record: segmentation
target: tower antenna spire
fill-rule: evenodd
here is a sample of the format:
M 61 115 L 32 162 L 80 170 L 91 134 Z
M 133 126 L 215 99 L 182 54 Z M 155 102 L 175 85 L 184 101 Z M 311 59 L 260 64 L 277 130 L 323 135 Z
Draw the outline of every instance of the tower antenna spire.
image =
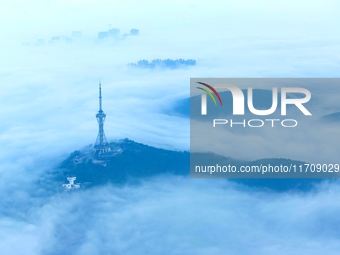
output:
M 102 102 L 101 87 L 101 82 L 99 79 L 99 112 L 102 112 Z
M 99 110 L 97 114 L 96 113 L 96 118 L 98 123 L 99 129 L 97 138 L 94 147 L 94 152 L 97 157 L 102 158 L 111 157 L 111 152 L 110 154 L 111 149 L 104 132 L 104 124 L 106 116 L 102 109 L 102 101 L 101 86 L 101 82 L 99 79 Z

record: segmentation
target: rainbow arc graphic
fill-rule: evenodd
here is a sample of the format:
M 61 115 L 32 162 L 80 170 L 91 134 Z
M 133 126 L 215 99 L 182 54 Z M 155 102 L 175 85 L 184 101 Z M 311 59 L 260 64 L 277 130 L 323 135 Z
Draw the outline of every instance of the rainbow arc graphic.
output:
M 215 105 L 216 106 L 217 106 L 217 102 L 215 96 L 216 96 L 221 106 L 222 106 L 222 102 L 221 98 L 219 94 L 211 85 L 201 82 L 197 82 L 197 83 L 202 85 L 206 87 L 207 88 L 197 87 L 197 88 L 205 92 L 206 94 L 201 94 L 203 95 L 202 96 L 201 113 L 202 115 L 206 115 L 207 113 L 207 108 L 206 95 L 209 95 L 210 97 L 213 101 Z

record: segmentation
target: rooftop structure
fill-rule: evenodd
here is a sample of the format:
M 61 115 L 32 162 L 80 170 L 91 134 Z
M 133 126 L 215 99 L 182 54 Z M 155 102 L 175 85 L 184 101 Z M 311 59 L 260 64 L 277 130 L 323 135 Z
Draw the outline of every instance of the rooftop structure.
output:
M 63 187 L 67 190 L 78 189 L 80 188 L 80 184 L 79 183 L 75 184 L 74 182 L 76 179 L 76 177 L 67 177 L 67 180 L 70 182 L 67 184 L 63 184 Z

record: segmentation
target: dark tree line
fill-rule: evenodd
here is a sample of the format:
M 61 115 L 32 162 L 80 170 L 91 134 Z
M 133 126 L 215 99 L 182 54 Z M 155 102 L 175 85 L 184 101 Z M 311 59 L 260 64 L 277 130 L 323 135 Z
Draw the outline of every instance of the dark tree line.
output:
M 163 68 L 167 68 L 174 69 L 179 68 L 185 66 L 195 66 L 196 64 L 196 60 L 192 59 L 184 60 L 186 59 L 178 59 L 174 60 L 170 59 L 163 59 L 165 60 L 159 59 L 155 59 L 149 62 L 148 60 L 140 60 L 136 63 L 132 63 L 128 64 L 129 66 L 141 68 L 154 68 L 158 67 Z

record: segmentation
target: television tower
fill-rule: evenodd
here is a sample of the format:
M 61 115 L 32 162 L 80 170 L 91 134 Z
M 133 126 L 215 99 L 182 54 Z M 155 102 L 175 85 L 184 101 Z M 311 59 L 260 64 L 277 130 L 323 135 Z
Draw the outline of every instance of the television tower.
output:
M 99 126 L 99 130 L 97 138 L 94 147 L 94 153 L 99 157 L 106 157 L 110 155 L 109 153 L 111 149 L 105 135 L 104 130 L 104 124 L 106 116 L 102 109 L 102 105 L 101 86 L 101 82 L 99 82 L 99 110 L 97 114 L 96 113 L 96 118 Z

